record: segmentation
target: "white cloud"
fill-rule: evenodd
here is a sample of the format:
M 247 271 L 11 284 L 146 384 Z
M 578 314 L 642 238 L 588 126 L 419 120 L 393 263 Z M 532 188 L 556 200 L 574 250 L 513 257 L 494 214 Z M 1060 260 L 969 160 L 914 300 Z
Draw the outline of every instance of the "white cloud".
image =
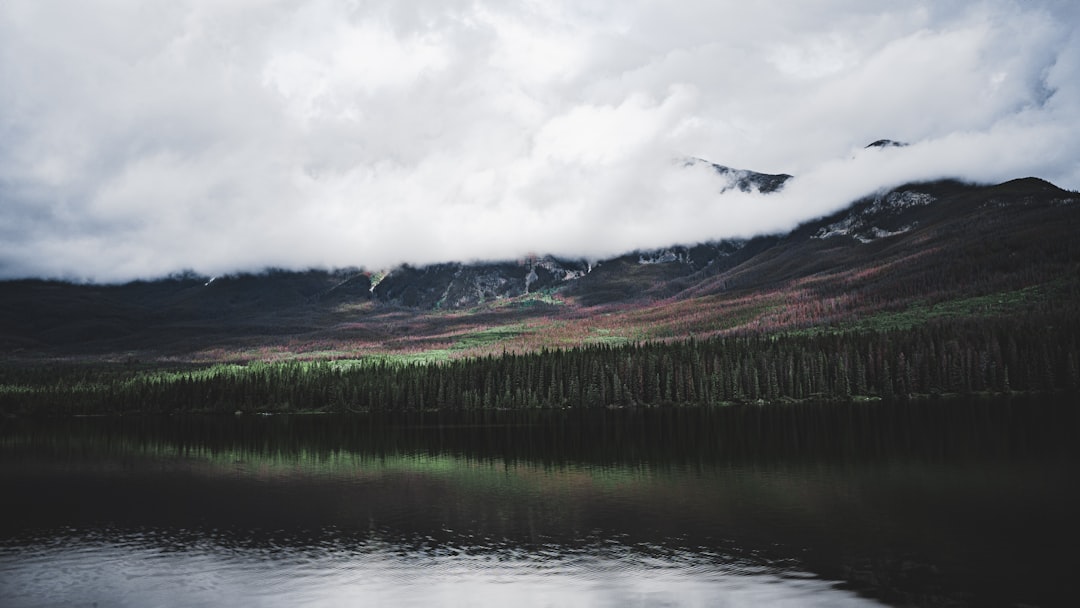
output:
M 949 175 L 985 182 L 1035 174 L 1072 189 L 1080 187 L 1080 9 L 1070 2 L 870 2 L 843 0 L 808 2 L 527 2 L 418 1 L 214 2 L 209 0 L 52 2 L 9 0 L 0 7 L 0 277 L 37 275 L 118 280 L 191 268 L 208 273 L 278 266 L 384 266 L 451 259 L 514 258 L 528 251 L 600 256 L 636 248 L 785 229 L 882 186 Z M 691 155 L 742 168 L 799 175 L 782 194 L 766 198 L 738 193 L 717 196 L 718 180 L 672 161 Z M 863 153 L 860 147 L 883 136 L 913 142 L 909 148 Z

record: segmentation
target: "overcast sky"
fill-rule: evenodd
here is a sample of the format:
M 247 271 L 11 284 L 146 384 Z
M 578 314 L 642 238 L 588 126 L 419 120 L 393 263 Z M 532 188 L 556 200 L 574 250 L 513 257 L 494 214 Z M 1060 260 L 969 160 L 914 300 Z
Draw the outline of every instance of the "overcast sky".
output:
M 515 258 L 531 253 L 602 257 L 633 249 L 784 230 L 882 187 L 947 175 L 986 183 L 1033 175 L 1080 190 L 1080 3 L 1069 0 L 905 1 L 548 0 L 531 2 L 431 0 L 284 1 L 262 0 L 5 0 L 0 3 L 0 277 L 40 276 L 102 281 L 153 277 L 186 269 L 211 274 L 268 267 L 389 267 L 404 262 Z M 705 167 L 685 168 L 679 160 L 694 156 L 735 167 L 797 176 L 780 195 L 719 193 L 725 185 Z M 911 142 L 907 148 L 862 150 L 879 137 Z

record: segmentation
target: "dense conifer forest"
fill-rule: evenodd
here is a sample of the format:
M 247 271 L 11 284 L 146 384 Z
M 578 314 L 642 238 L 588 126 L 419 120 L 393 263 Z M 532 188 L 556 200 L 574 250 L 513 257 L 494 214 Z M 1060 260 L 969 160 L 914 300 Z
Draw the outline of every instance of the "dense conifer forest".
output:
M 1009 319 L 937 322 L 906 330 L 733 335 L 700 340 L 593 346 L 427 363 L 380 360 L 223 364 L 183 370 L 135 370 L 93 365 L 13 367 L 2 369 L 0 407 L 8 414 L 47 414 L 316 411 L 321 412 L 564 407 L 583 408 L 634 406 L 707 405 L 818 400 L 898 399 L 953 394 L 1065 391 L 1080 390 L 1080 319 L 1063 315 L 1056 319 L 1017 320 Z

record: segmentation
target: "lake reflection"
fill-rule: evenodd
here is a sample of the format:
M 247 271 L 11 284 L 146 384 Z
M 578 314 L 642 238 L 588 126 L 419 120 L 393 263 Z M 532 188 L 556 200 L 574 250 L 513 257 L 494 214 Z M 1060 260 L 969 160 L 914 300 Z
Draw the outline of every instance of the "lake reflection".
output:
M 994 401 L 617 411 L 206 418 L 119 418 L 5 422 L 0 440 L 0 482 L 6 490 L 0 532 L 0 605 L 470 605 L 698 605 L 1069 605 L 1077 529 L 1077 417 L 1069 403 Z

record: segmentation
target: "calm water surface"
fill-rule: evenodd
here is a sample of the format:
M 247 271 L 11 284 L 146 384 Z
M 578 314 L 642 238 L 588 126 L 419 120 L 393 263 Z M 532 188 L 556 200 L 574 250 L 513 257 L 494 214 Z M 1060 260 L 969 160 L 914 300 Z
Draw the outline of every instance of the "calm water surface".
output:
M 424 605 L 429 606 L 651 606 L 1077 605 L 1076 584 L 1080 464 L 1078 417 L 1071 400 L 1030 400 L 682 409 L 404 414 L 393 416 L 274 416 L 5 420 L 0 433 L 0 606 Z

